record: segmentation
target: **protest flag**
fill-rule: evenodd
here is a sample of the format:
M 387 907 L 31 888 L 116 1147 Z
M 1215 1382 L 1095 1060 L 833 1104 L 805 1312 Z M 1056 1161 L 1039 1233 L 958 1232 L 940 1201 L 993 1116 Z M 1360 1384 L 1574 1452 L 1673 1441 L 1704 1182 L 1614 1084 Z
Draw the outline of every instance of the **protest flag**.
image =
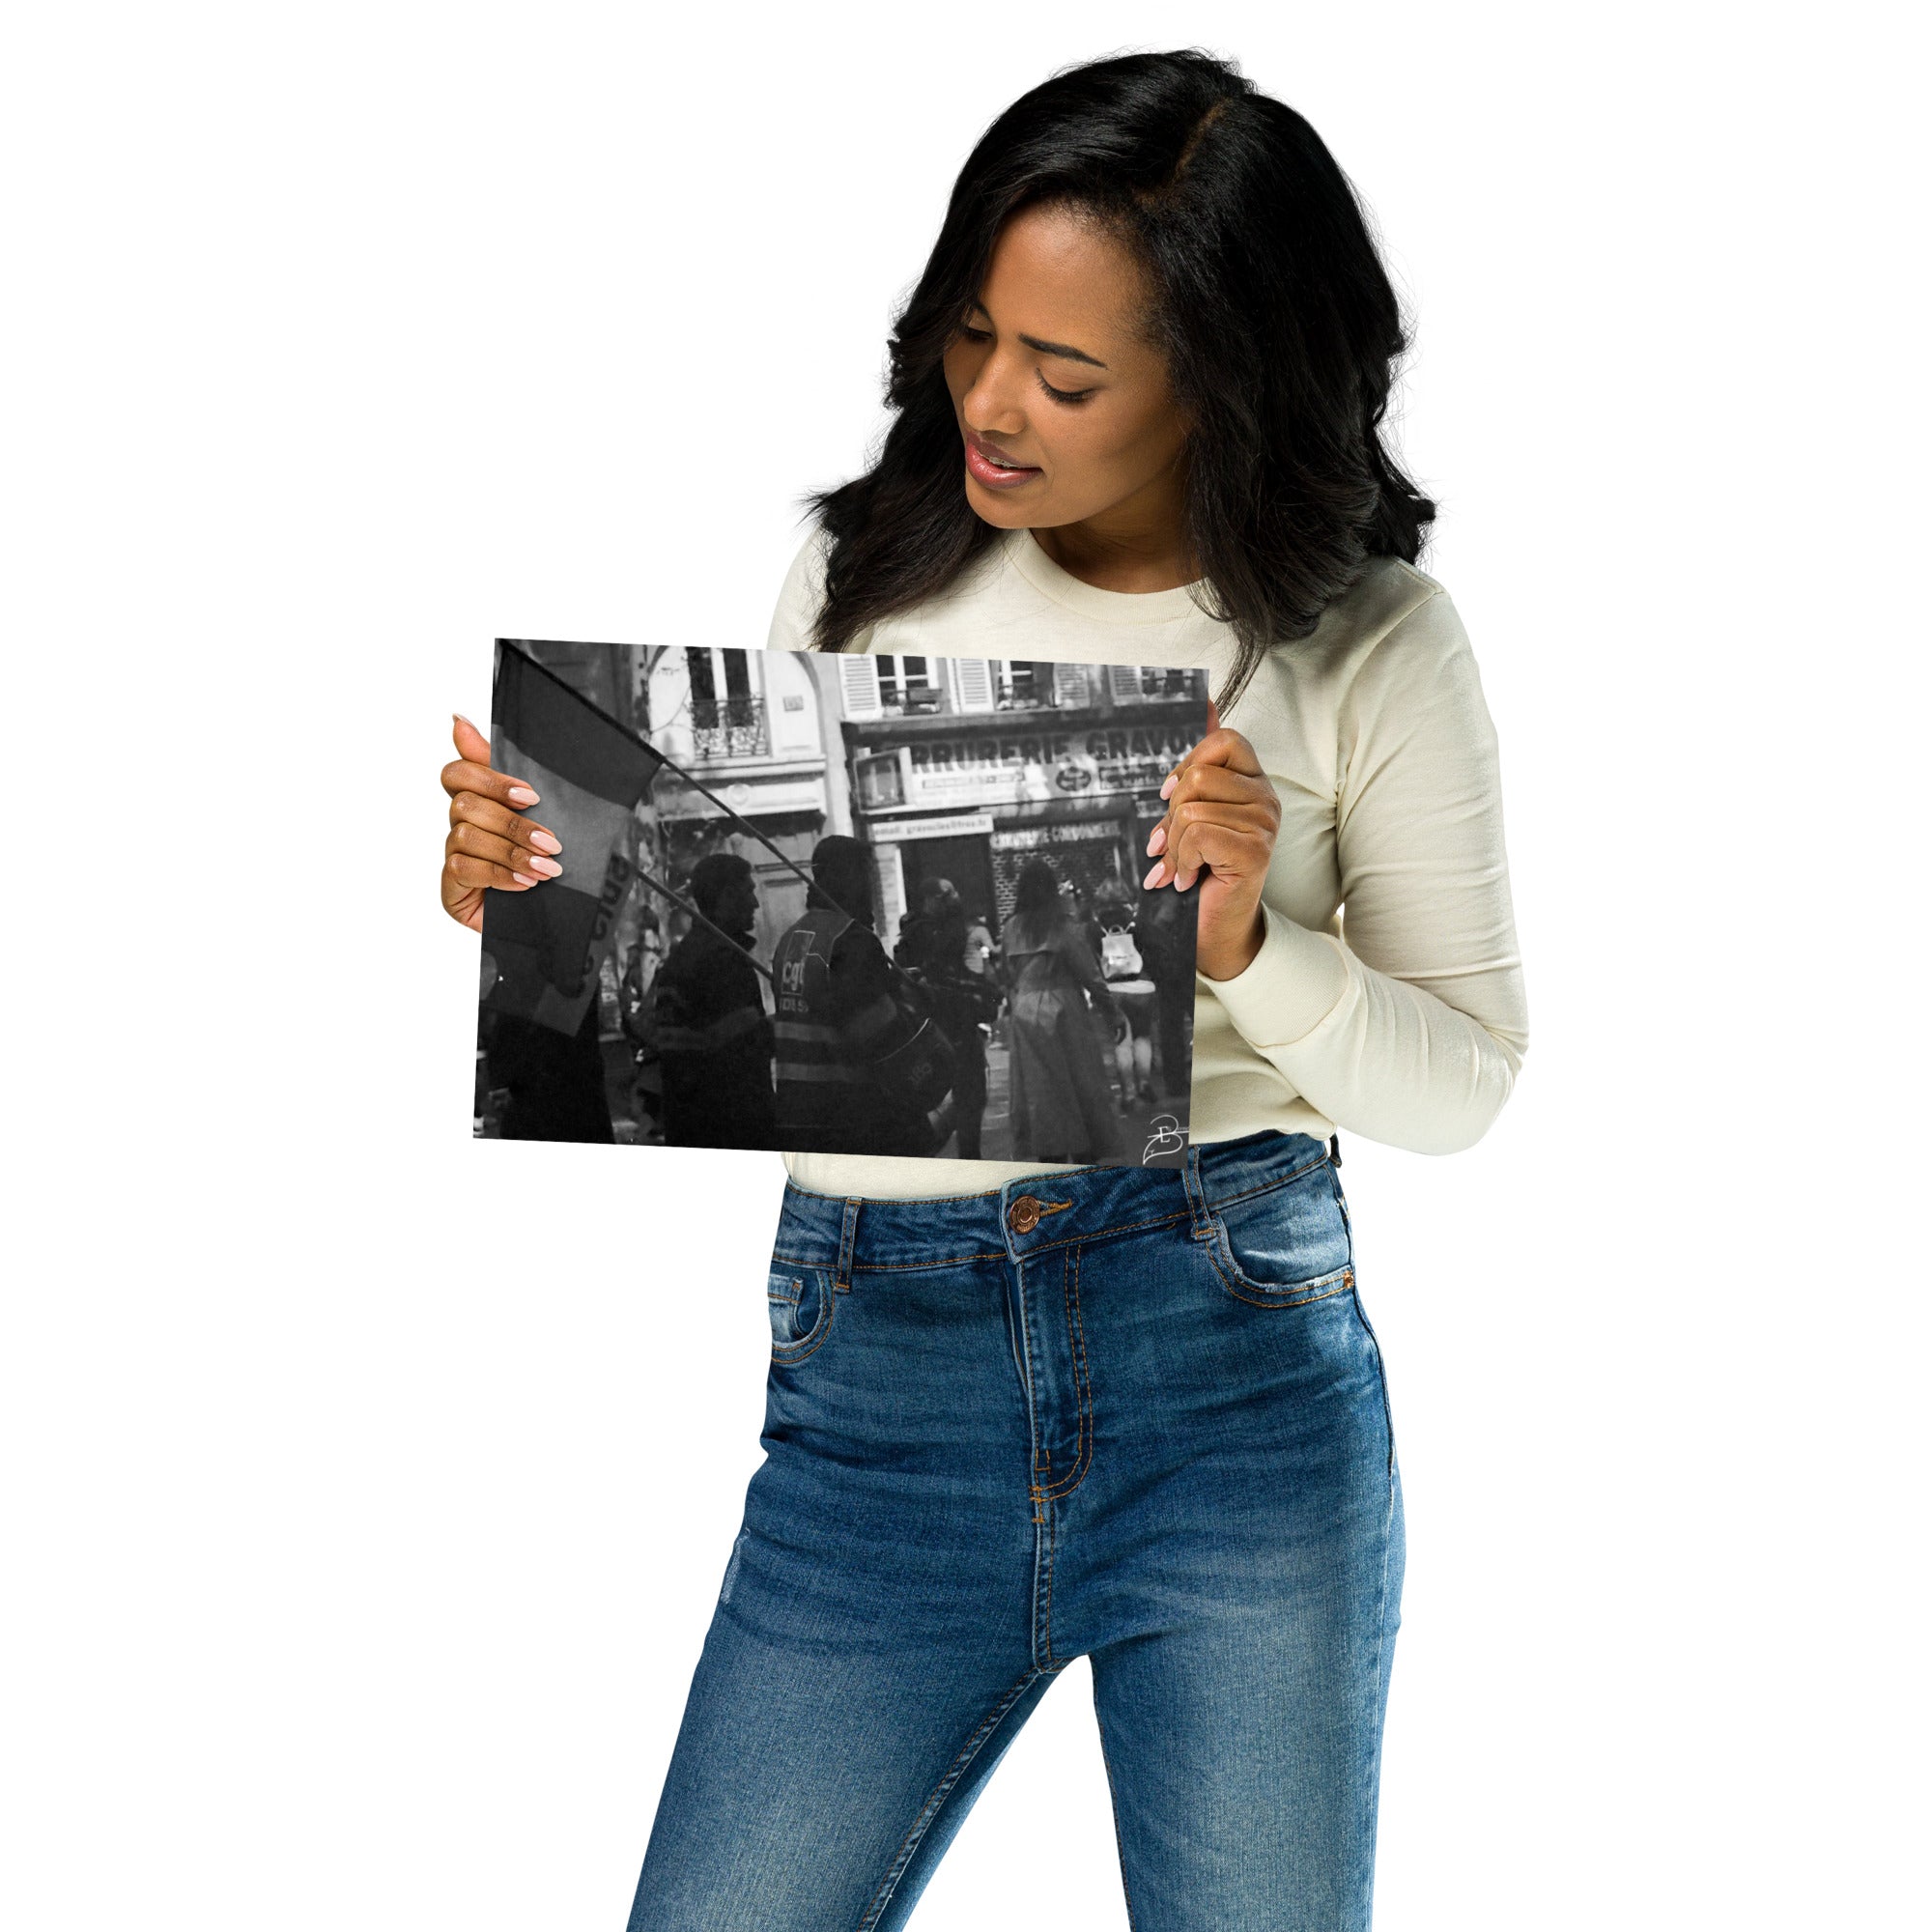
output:
M 574 1037 L 597 989 L 599 970 L 614 937 L 615 922 L 637 873 L 635 811 L 665 761 L 653 749 L 582 696 L 562 678 L 504 639 L 497 639 L 491 735 L 492 769 L 528 781 L 540 798 L 527 813 L 561 840 L 560 873 L 530 889 L 486 892 L 482 939 L 484 1007 L 523 1017 Z

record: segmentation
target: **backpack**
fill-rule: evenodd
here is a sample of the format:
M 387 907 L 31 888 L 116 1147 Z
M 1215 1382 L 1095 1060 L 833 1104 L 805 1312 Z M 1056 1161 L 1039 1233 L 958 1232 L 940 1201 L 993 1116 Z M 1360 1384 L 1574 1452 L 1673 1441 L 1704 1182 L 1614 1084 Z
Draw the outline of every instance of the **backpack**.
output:
M 1103 977 L 1109 980 L 1138 979 L 1143 970 L 1142 956 L 1135 944 L 1131 929 L 1104 931 L 1101 939 L 1100 959 Z

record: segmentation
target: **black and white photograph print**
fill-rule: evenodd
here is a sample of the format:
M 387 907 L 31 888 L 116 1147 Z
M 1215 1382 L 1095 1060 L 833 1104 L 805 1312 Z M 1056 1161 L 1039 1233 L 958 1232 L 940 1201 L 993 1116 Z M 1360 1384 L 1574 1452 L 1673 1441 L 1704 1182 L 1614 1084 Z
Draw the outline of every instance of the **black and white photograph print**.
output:
M 498 639 L 493 689 L 492 763 L 538 791 L 529 812 L 562 842 L 558 875 L 485 898 L 473 1127 L 475 1136 L 1085 1164 L 1179 1165 L 1186 1149 L 1195 956 L 1195 894 L 1142 887 L 1163 780 L 1208 728 L 1204 672 L 1123 666 Z

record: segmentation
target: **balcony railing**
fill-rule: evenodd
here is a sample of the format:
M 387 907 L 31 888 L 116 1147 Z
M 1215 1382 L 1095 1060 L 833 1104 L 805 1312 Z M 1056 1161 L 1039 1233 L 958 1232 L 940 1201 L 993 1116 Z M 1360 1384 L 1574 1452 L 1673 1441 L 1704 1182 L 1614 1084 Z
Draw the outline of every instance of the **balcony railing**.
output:
M 1010 661 L 996 666 L 995 704 L 998 711 L 1051 708 L 1055 703 L 1054 671 L 1051 663 Z
M 691 701 L 695 756 L 702 761 L 747 758 L 765 755 L 769 750 L 768 724 L 763 697 L 743 694 L 708 698 L 694 696 Z
M 938 714 L 942 707 L 942 695 L 938 688 L 930 684 L 881 679 L 880 697 L 882 713 L 888 717 L 913 717 Z

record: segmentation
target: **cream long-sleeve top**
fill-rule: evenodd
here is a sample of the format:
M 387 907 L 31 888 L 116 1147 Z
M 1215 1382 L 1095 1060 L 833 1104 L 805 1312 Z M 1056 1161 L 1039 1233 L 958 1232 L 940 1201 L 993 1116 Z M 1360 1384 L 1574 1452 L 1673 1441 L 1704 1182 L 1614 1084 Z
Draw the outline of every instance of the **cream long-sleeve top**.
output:
M 1423 1153 L 1454 1152 L 1478 1141 L 1505 1103 L 1527 1047 L 1527 1014 L 1505 855 L 1497 742 L 1467 635 L 1445 588 L 1401 559 L 1377 558 L 1350 589 L 1330 603 L 1310 638 L 1271 652 L 1222 721 L 1249 738 L 1282 803 L 1281 824 L 1263 895 L 1264 941 L 1250 966 L 1225 981 L 1196 976 L 1190 1139 L 1208 1143 L 1272 1129 L 1324 1138 L 1337 1129 Z M 1148 593 L 1106 591 L 1070 575 L 1023 528 L 1006 532 L 942 595 L 867 628 L 857 645 L 890 653 L 1206 668 L 1215 690 L 1235 660 L 1232 628 L 1205 614 L 1186 586 Z M 786 1153 L 796 1185 L 831 1195 L 913 1198 L 986 1192 L 1020 1175 L 1054 1171 L 1050 1164 Z M 769 648 L 807 649 L 823 590 L 827 538 L 815 526 L 789 566 L 771 625 Z

